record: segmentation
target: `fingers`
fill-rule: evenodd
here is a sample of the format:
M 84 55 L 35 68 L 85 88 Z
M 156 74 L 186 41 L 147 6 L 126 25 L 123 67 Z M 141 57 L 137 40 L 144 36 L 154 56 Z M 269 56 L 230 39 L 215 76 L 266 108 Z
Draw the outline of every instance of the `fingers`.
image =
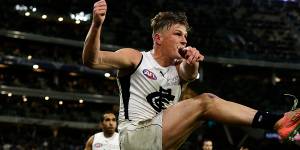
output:
M 95 15 L 99 15 L 103 16 L 106 15 L 106 9 L 94 9 L 94 13 Z
M 190 64 L 195 64 L 193 63 L 199 62 L 204 60 L 204 56 L 195 48 L 188 46 L 190 47 L 186 47 L 186 49 L 185 47 L 186 53 L 184 57 L 185 58 L 187 63 Z
M 187 59 L 187 63 L 190 64 L 195 63 L 196 56 L 195 56 L 197 52 L 195 51 L 190 51 L 190 54 Z M 188 53 L 189 53 L 189 52 L 188 51 Z
M 94 9 L 93 10 L 95 15 L 99 15 L 104 16 L 106 13 L 107 9 L 107 5 L 105 0 L 99 0 L 101 1 L 97 1 L 94 5 Z
M 94 2 L 94 7 L 100 6 L 104 6 L 105 5 L 106 7 L 106 1 L 104 0 L 101 0 L 97 1 L 95 4 Z

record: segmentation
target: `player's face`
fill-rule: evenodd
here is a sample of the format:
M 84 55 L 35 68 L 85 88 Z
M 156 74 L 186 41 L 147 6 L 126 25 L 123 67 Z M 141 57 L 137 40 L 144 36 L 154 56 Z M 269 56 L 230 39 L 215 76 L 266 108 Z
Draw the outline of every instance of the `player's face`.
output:
M 106 114 L 104 114 L 104 119 L 102 123 L 102 128 L 103 132 L 112 133 L 114 133 L 116 129 L 116 118 L 114 114 L 110 113 Z
M 173 24 L 169 29 L 167 28 L 164 29 L 161 34 L 162 38 L 162 42 L 161 45 L 163 50 L 166 51 L 166 54 L 175 59 L 181 58 L 180 54 L 178 53 L 178 49 L 186 47 L 187 41 L 187 30 L 185 26 L 180 24 Z
M 204 150 L 212 150 L 213 148 L 213 146 L 212 141 L 204 141 L 202 148 Z

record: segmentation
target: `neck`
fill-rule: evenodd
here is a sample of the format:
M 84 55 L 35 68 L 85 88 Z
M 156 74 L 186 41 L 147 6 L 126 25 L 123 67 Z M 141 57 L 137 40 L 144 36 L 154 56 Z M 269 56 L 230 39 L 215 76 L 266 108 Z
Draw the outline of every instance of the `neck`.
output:
M 104 136 L 107 138 L 109 138 L 113 136 L 114 134 L 115 133 L 111 133 L 103 132 Z
M 159 65 L 163 67 L 167 67 L 174 64 L 174 59 L 173 59 L 169 57 L 168 58 L 168 54 L 164 54 L 162 49 L 158 48 L 154 48 L 153 51 L 154 52 L 151 52 L 152 55 L 155 60 L 156 60 Z

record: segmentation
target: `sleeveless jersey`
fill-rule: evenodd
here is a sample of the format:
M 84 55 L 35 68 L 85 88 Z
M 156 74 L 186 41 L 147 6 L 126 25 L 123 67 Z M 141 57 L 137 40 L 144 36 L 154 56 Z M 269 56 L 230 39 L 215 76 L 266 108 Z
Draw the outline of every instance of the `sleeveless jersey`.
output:
M 130 121 L 137 122 L 144 120 L 151 119 L 154 117 L 164 109 L 171 105 L 177 103 L 179 99 L 181 94 L 181 90 L 180 79 L 177 72 L 175 65 L 164 67 L 160 66 L 156 60 L 152 56 L 151 52 L 142 52 L 142 57 L 140 62 L 136 69 L 131 74 L 122 77 L 118 77 L 118 84 L 120 92 L 120 104 L 119 121 L 119 125 L 123 124 L 122 123 Z
M 108 138 L 105 137 L 103 132 L 100 132 L 95 134 L 93 139 L 92 150 L 120 150 L 119 141 L 119 135 L 118 133 L 114 133 L 114 135 L 112 137 Z

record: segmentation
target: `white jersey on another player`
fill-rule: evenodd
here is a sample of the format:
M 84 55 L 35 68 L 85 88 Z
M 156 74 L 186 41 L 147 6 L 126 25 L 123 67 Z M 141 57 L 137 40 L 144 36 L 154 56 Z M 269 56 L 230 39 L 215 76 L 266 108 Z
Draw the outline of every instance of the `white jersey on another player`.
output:
M 120 150 L 119 141 L 119 134 L 117 133 L 113 133 L 115 134 L 111 137 L 107 138 L 105 137 L 103 132 L 100 132 L 95 134 L 93 139 L 92 150 Z
M 135 71 L 128 75 L 124 76 L 118 78 L 118 83 L 120 91 L 120 104 L 119 125 L 119 129 L 123 130 L 121 129 L 129 122 L 137 122 L 142 121 L 153 118 L 163 110 L 169 106 L 175 104 L 179 99 L 181 94 L 181 90 L 180 79 L 177 72 L 175 65 L 167 67 L 163 67 L 159 65 L 153 57 L 151 52 L 142 52 L 142 57 L 140 63 L 137 67 Z

